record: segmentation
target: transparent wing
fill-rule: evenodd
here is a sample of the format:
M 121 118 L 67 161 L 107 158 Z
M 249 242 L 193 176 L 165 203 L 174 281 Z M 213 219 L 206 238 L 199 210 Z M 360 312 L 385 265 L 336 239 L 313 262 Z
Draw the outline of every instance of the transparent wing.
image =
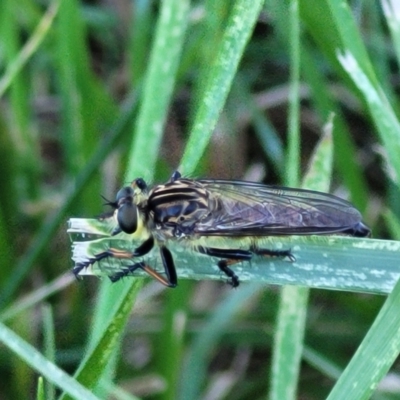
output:
M 329 194 L 306 190 L 268 186 L 256 183 L 241 181 L 209 180 L 200 180 L 199 182 L 209 194 L 215 205 L 209 217 L 197 222 L 195 228 L 195 232 L 204 235 L 236 236 L 251 235 L 255 236 L 270 235 L 309 234 L 343 232 L 361 227 L 369 230 L 361 222 L 361 215 L 349 202 Z

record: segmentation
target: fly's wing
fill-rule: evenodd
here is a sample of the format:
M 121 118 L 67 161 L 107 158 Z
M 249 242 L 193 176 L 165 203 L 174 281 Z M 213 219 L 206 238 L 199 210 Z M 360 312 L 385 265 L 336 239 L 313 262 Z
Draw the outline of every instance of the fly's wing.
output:
M 212 211 L 209 217 L 197 222 L 194 231 L 202 235 L 241 236 L 307 234 L 332 233 L 355 229 L 359 226 L 368 230 L 361 222 L 361 215 L 349 202 L 329 194 L 305 190 L 267 186 L 255 183 L 239 181 L 209 180 L 199 180 L 209 194 Z

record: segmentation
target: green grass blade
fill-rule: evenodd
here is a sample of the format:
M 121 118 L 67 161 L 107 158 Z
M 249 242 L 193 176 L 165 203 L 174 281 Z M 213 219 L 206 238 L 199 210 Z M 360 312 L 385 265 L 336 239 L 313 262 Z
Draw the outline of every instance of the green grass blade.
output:
M 300 97 L 299 92 L 300 70 L 300 36 L 299 5 L 297 0 L 291 0 L 290 5 L 289 23 L 290 29 L 290 73 L 289 104 L 288 131 L 288 147 L 286 157 L 286 171 L 285 184 L 290 187 L 297 187 L 299 183 L 300 157 L 300 128 L 299 119 Z
M 132 307 L 143 282 L 139 281 L 134 281 L 132 285 L 124 285 L 122 288 L 118 285 L 113 285 L 109 284 L 108 299 L 113 298 L 115 302 L 109 311 L 110 319 L 105 321 L 101 331 L 97 330 L 99 334 L 97 343 L 89 350 L 85 359 L 81 364 L 75 376 L 76 380 L 88 388 L 94 388 L 98 383 L 117 348 L 119 347 L 121 341 L 121 337 L 130 314 Z M 69 399 L 69 396 L 63 396 L 62 399 Z
M 266 157 L 270 160 L 280 179 L 280 182 L 284 180 L 285 163 L 284 160 L 284 149 L 283 142 L 276 130 L 268 119 L 264 111 L 257 106 L 254 96 L 252 96 L 248 83 L 240 75 L 236 77 L 235 85 L 233 88 L 231 96 L 235 96 L 235 101 L 239 104 L 239 108 L 245 110 L 245 111 L 250 119 L 261 146 Z
M 13 81 L 15 77 L 23 68 L 47 36 L 49 30 L 52 26 L 54 19 L 58 12 L 60 3 L 61 0 L 57 0 L 52 2 L 30 39 L 21 50 L 13 62 L 9 66 L 0 80 L 0 98 L 2 97 Z
M 305 287 L 285 286 L 281 289 L 278 317 L 274 339 L 274 350 L 272 362 L 272 372 L 271 387 L 269 399 L 294 399 L 297 391 L 297 385 L 301 359 L 309 293 L 309 289 Z
M 37 388 L 36 399 L 39 400 L 46 400 L 44 389 L 43 378 L 41 377 L 39 377 L 38 380 Z
M 400 124 L 393 109 L 380 86 L 368 77 L 364 72 L 364 68 L 354 56 L 351 52 L 347 51 L 341 54 L 338 54 L 338 58 L 342 65 L 358 88 L 361 92 L 368 106 L 371 115 L 377 127 L 382 142 L 386 150 L 387 154 L 388 171 L 389 175 L 398 186 L 400 183 L 400 159 L 398 156 L 400 153 Z
M 309 289 L 305 288 L 289 286 L 284 286 L 281 291 L 280 296 L 273 352 L 271 382 L 269 399 L 291 399 L 295 397 L 299 372 Z M 300 30 L 298 0 L 290 1 L 290 31 L 289 35 L 290 51 L 290 79 L 289 98 L 288 147 L 286 157 L 286 170 L 285 183 L 289 186 L 295 187 L 299 185 L 300 149 L 299 105 L 300 51 Z
M 293 262 L 277 259 L 267 260 L 255 257 L 250 264 L 243 262 L 234 267 L 242 282 L 249 281 L 283 285 L 295 285 L 326 289 L 373 293 L 390 293 L 400 275 L 400 269 L 398 261 L 400 252 L 400 242 L 398 241 L 328 235 L 329 236 L 295 236 L 267 237 L 261 240 L 260 246 L 269 249 L 290 249 L 297 260 Z M 103 238 L 91 241 L 74 241 L 73 260 L 79 262 L 112 247 L 127 249 L 137 246 L 138 242 L 132 241 L 130 236 L 114 238 L 109 236 L 112 227 L 105 229 L 105 222 L 85 219 L 70 219 L 70 232 L 91 233 L 94 228 L 108 231 Z M 213 260 L 206 256 L 193 252 L 189 252 L 181 247 L 171 244 L 170 248 L 176 262 L 178 276 L 183 279 L 193 279 L 198 280 L 209 279 L 221 281 L 220 271 Z M 88 269 L 84 273 L 102 276 L 114 273 L 125 265 L 123 260 L 117 264 L 113 261 L 102 260 L 100 265 L 95 264 L 93 268 Z M 149 264 L 156 265 L 160 262 L 158 252 L 151 252 L 146 258 Z M 87 225 L 82 227 L 82 221 Z M 135 272 L 135 277 L 140 274 Z
M 305 43 L 302 47 L 302 73 L 310 86 L 311 92 L 312 100 L 320 117 L 323 121 L 327 120 L 330 114 L 334 112 L 335 118 L 335 123 L 333 129 L 334 148 L 341 149 L 334 154 L 335 167 L 341 179 L 350 192 L 350 198 L 353 204 L 361 211 L 365 210 L 368 200 L 366 194 L 368 190 L 364 172 L 358 164 L 353 161 L 356 159 L 356 147 L 350 133 L 349 126 L 344 117 L 339 104 L 334 100 L 327 80 L 323 75 L 321 68 L 317 68 L 318 63 L 316 59 L 312 54 L 310 46 Z
M 136 104 L 137 100 L 136 93 L 132 93 L 128 98 L 126 102 L 122 108 L 120 116 L 112 127 L 108 136 L 102 141 L 99 144 L 86 164 L 85 168 L 80 172 L 76 178 L 74 187 L 66 191 L 63 202 L 56 213 L 47 220 L 42 226 L 32 241 L 32 243 L 10 273 L 10 275 L 0 295 L 0 303 L 3 307 L 9 300 L 46 246 L 56 230 L 64 220 L 66 212 L 70 209 L 71 205 L 78 197 L 90 179 L 97 170 L 100 163 L 112 150 L 115 144 L 124 132 L 127 125 L 136 109 Z
M 227 330 L 232 321 L 234 316 L 241 311 L 241 308 L 245 306 L 248 301 L 258 294 L 263 287 L 257 283 L 249 285 L 243 285 L 240 290 L 235 291 L 229 294 L 224 301 L 221 302 L 210 316 L 202 330 L 194 340 L 187 355 L 187 359 L 183 368 L 185 378 L 180 382 L 180 394 L 178 398 L 181 400 L 192 400 L 200 398 L 200 392 L 207 375 L 207 369 L 214 348 L 222 336 Z
M 47 359 L 53 363 L 55 363 L 56 346 L 55 341 L 55 333 L 54 318 L 52 309 L 49 305 L 45 305 L 42 307 L 43 319 L 43 335 L 44 339 L 45 355 Z M 55 399 L 55 389 L 53 385 L 49 383 L 45 383 L 46 393 L 46 399 L 51 400 Z
M 162 350 L 155 355 L 157 367 L 157 372 L 168 382 L 168 386 L 163 394 L 163 398 L 173 400 L 178 398 L 178 394 L 182 381 L 182 377 L 188 376 L 190 372 L 182 368 L 186 355 L 186 337 L 188 317 L 190 314 L 190 301 L 192 297 L 194 287 L 193 282 L 187 281 L 180 281 L 178 290 L 171 290 L 165 293 L 163 314 L 162 319 L 163 328 L 157 343 L 157 348 Z
M 397 64 L 400 65 L 400 16 L 398 10 L 398 5 L 396 0 L 383 0 L 379 3 L 381 3 L 387 23 L 390 31 L 394 46 L 395 53 L 397 58 Z
M 306 362 L 310 365 L 314 366 L 318 370 L 324 373 L 324 374 L 332 379 L 336 380 L 341 376 L 342 370 L 338 366 L 334 364 L 329 360 L 322 356 L 317 352 L 308 346 L 304 346 L 303 351 L 303 357 Z
M 400 319 L 399 315 L 400 301 L 400 279 L 389 296 L 363 341 L 352 359 L 329 395 L 328 400 L 341 400 L 345 398 L 354 399 L 367 399 L 371 397 L 380 381 L 386 374 L 400 353 Z
M 400 180 L 400 160 L 398 156 L 400 149 L 400 125 L 387 97 L 378 81 L 374 70 L 356 25 L 352 14 L 347 3 L 343 1 L 325 0 L 321 1 L 301 1 L 302 15 L 315 39 L 328 55 L 333 63 L 343 72 L 347 74 L 359 90 L 368 107 L 369 111 L 376 126 L 382 142 L 387 151 L 390 177 L 398 184 Z M 329 42 L 329 46 L 323 45 Z
M 321 51 L 326 54 L 330 61 L 337 69 L 341 71 L 336 55 L 338 50 L 343 50 L 347 49 L 356 55 L 356 59 L 363 65 L 364 69 L 370 78 L 376 80 L 371 63 L 353 16 L 346 1 L 326 0 L 300 0 L 300 9 L 302 20 L 307 27 Z
M 144 86 L 142 103 L 135 128 L 135 134 L 129 154 L 128 167 L 125 174 L 127 180 L 132 180 L 132 176 L 141 176 L 152 180 L 157 160 L 163 131 L 163 127 L 174 87 L 177 68 L 187 22 L 189 4 L 180 0 L 168 0 L 163 3 L 161 8 L 146 78 Z M 112 306 L 117 303 L 130 310 L 137 294 L 138 282 L 133 281 L 124 287 L 124 293 L 115 289 L 108 281 L 103 283 L 96 306 L 95 314 L 90 342 L 90 349 L 94 344 L 100 335 L 105 341 L 116 334 L 121 334 L 125 325 L 119 323 L 120 312 Z M 112 370 L 105 370 L 106 364 L 100 368 L 97 377 L 93 377 L 93 371 L 91 362 L 81 366 L 84 381 L 98 380 L 103 376 L 106 380 L 106 387 L 111 374 Z M 103 332 L 104 327 L 109 319 L 115 320 L 118 325 L 108 332 Z M 111 354 L 115 354 L 120 344 L 114 341 Z M 101 354 L 102 348 L 97 345 L 94 351 Z M 124 295 L 125 290 L 133 296 L 131 297 Z
M 28 343 L 23 340 L 11 330 L 0 322 L 0 341 L 21 358 L 29 365 L 49 381 L 53 383 L 65 392 L 69 394 L 74 398 L 93 400 L 99 400 L 91 392 L 76 382 L 76 380 L 67 374 L 45 358 L 41 353 Z
M 263 1 L 261 0 L 237 0 L 233 8 L 222 39 L 219 45 L 215 61 L 211 68 L 205 87 L 202 101 L 199 105 L 194 121 L 190 137 L 186 146 L 185 151 L 180 164 L 179 170 L 186 175 L 192 173 L 195 167 L 202 158 L 211 136 L 215 127 L 220 113 L 223 107 L 245 47 L 258 17 Z
M 164 125 L 175 82 L 188 17 L 189 7 L 189 1 L 166 0 L 162 5 L 160 17 L 156 29 L 155 41 L 151 53 L 150 60 L 144 86 L 142 103 L 135 128 L 134 137 L 129 156 L 128 166 L 126 172 L 126 180 L 129 181 L 138 176 L 148 179 L 152 179 L 159 152 Z M 138 161 L 143 159 L 145 162 Z
M 282 290 L 281 295 L 275 339 L 272 370 L 272 377 L 270 399 L 291 399 L 295 398 L 302 351 L 309 293 L 308 287 L 301 287 L 285 286 Z M 310 165 L 308 172 L 303 181 L 303 187 L 307 189 L 323 191 L 327 192 L 329 188 L 330 180 L 332 169 L 333 151 L 332 140 L 332 121 L 327 126 L 325 134 L 321 139 L 312 159 Z
M 140 81 L 142 81 L 147 69 L 148 63 L 149 49 L 151 45 L 151 41 L 154 30 L 154 17 L 152 11 L 152 3 L 146 0 L 136 1 L 131 29 L 132 31 L 129 49 L 131 57 L 131 80 L 135 85 Z

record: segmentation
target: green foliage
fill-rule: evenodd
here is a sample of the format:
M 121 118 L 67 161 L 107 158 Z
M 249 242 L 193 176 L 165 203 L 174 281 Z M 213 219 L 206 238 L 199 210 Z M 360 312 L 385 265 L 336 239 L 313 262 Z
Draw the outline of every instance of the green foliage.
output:
M 1 373 L 9 377 L 8 386 L 0 388 L 0 398 L 30 398 L 36 384 L 35 398 L 132 398 L 186 399 L 208 398 L 343 399 L 390 398 L 387 374 L 400 379 L 396 358 L 400 351 L 399 221 L 400 131 L 396 73 L 399 62 L 399 26 L 394 1 L 382 1 L 382 10 L 371 1 L 352 9 L 347 1 L 325 0 L 195 2 L 178 0 L 117 2 L 122 8 L 107 9 L 102 2 L 52 1 L 46 10 L 41 2 L 4 0 L 0 12 L 0 171 L 3 194 L 0 198 L 0 339 L 5 357 L 0 358 Z M 91 223 L 77 232 L 91 232 L 98 240 L 88 243 L 75 233 L 75 251 L 92 254 L 110 245 L 131 248 L 130 238 L 110 237 L 106 223 L 88 219 L 102 213 L 100 193 L 112 200 L 120 185 L 138 176 L 157 182 L 166 180 L 179 164 L 184 174 L 224 178 L 264 179 L 267 183 L 298 185 L 349 197 L 363 213 L 366 223 L 373 228 L 374 238 L 324 237 L 297 237 L 265 238 L 266 247 L 291 248 L 297 261 L 259 259 L 234 266 L 243 284 L 235 291 L 224 284 L 213 259 L 172 246 L 180 279 L 178 289 L 164 290 L 158 282 L 147 282 L 138 274 L 113 285 L 109 281 L 83 277 L 79 284 L 72 276 L 71 246 L 66 230 L 66 221 Z M 102 276 L 125 264 L 103 262 L 89 273 Z M 156 268 L 161 267 L 155 251 L 148 260 Z

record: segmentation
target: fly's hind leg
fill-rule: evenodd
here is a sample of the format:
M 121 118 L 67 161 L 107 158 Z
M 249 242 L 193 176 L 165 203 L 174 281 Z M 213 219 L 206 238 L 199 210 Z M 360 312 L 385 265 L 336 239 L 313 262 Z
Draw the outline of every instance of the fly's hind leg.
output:
M 220 270 L 229 278 L 228 282 L 234 288 L 239 286 L 239 278 L 235 273 L 229 266 L 233 265 L 242 261 L 249 261 L 252 257 L 252 252 L 250 251 L 238 249 L 224 249 L 205 247 L 200 247 L 196 250 L 202 253 L 213 257 L 224 258 L 217 263 Z
M 260 256 L 271 257 L 276 257 L 283 258 L 287 257 L 291 262 L 297 261 L 296 260 L 294 256 L 291 252 L 291 250 L 279 250 L 261 249 L 255 246 L 252 246 L 250 250 L 252 253 Z

